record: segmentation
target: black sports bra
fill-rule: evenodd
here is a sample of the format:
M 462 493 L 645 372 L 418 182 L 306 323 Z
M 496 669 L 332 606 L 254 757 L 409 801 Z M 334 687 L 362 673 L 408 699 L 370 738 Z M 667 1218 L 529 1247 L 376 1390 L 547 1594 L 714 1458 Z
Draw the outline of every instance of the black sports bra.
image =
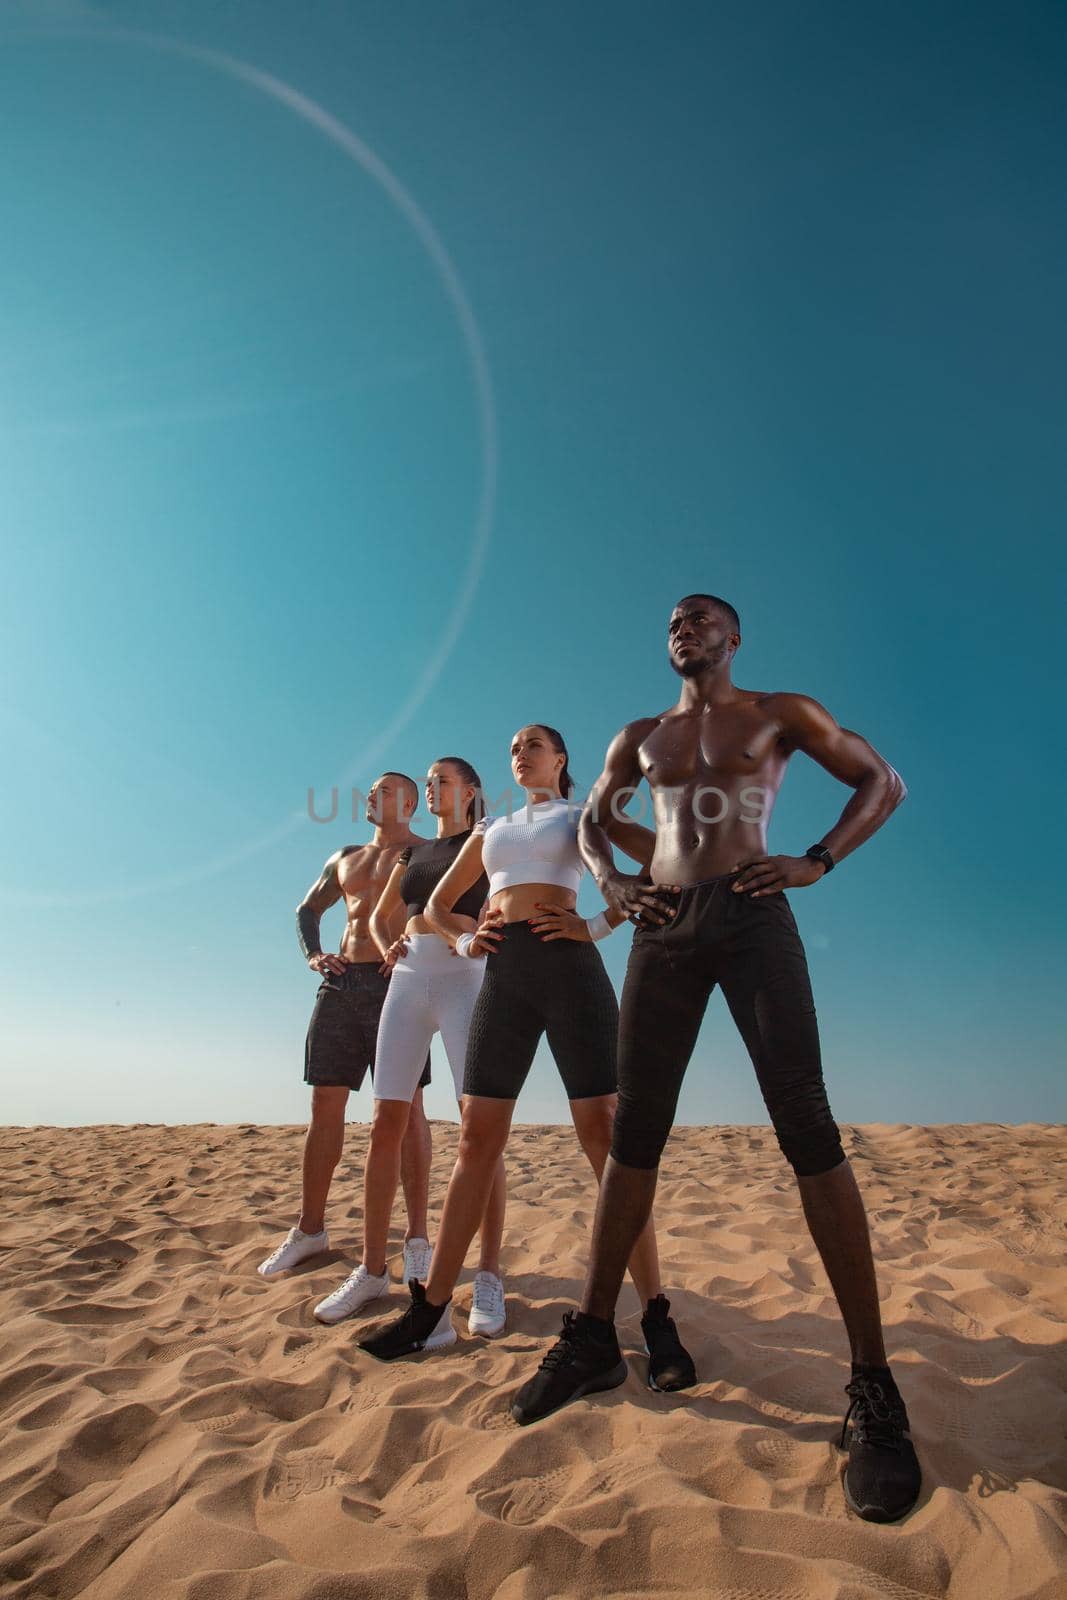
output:
M 406 867 L 400 882 L 400 894 L 406 905 L 408 918 L 422 914 L 432 893 L 452 865 L 473 830 L 407 848 L 400 853 L 399 862 Z M 453 913 L 476 919 L 488 894 L 488 877 L 483 873 L 472 887 L 465 892 L 452 908 Z

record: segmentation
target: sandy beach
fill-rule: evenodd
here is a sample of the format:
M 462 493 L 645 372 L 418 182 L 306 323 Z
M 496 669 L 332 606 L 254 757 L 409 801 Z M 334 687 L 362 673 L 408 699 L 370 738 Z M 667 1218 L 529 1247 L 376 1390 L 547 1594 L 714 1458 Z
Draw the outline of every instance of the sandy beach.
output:
M 890 1354 L 910 1411 L 926 1482 L 916 1511 L 897 1528 L 866 1525 L 844 1507 L 836 1440 L 846 1403 L 847 1343 L 800 1212 L 793 1180 L 768 1129 L 740 1127 L 678 1129 L 663 1162 L 657 1218 L 668 1293 L 703 1381 L 688 1393 L 661 1397 L 647 1390 L 635 1293 L 624 1289 L 619 1330 L 632 1373 L 625 1386 L 522 1430 L 508 1417 L 508 1395 L 535 1367 L 580 1286 L 595 1201 L 594 1183 L 569 1128 L 516 1128 L 508 1157 L 511 1198 L 504 1250 L 510 1327 L 492 1343 L 465 1337 L 470 1269 L 457 1295 L 459 1344 L 442 1354 L 381 1366 L 355 1349 L 355 1334 L 401 1306 L 401 1290 L 354 1321 L 321 1328 L 310 1309 L 356 1262 L 366 1128 L 352 1125 L 331 1201 L 331 1253 L 269 1284 L 254 1269 L 294 1219 L 302 1128 L 201 1126 L 2 1129 L 2 1559 L 3 1592 L 17 1600 L 84 1595 L 97 1600 L 452 1600 L 548 1600 L 552 1597 L 716 1596 L 724 1600 L 1061 1600 L 1067 1593 L 1067 1257 L 1067 1133 L 1047 1126 L 864 1126 L 844 1134 L 871 1216 Z M 456 1127 L 436 1123 L 431 1205 L 436 1216 L 455 1152 Z M 398 1273 L 402 1216 L 396 1215 L 392 1269 Z

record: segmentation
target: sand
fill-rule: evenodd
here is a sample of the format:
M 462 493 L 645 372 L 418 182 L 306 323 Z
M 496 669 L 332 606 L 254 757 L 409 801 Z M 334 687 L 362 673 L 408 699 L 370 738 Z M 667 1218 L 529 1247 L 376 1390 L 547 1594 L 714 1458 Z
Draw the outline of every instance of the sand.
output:
M 0 1580 L 10 1600 L 84 1595 L 96 1600 L 390 1600 L 395 1597 L 543 1600 L 558 1596 L 714 1596 L 724 1600 L 957 1600 L 1062 1600 L 1067 1571 L 1066 1133 L 1045 1126 L 872 1126 L 845 1130 L 871 1216 L 891 1354 L 927 1475 L 919 1506 L 899 1527 L 869 1526 L 845 1509 L 836 1441 L 848 1375 L 844 1334 L 800 1215 L 794 1183 L 768 1130 L 740 1127 L 677 1130 L 664 1163 L 657 1212 L 666 1284 L 703 1381 L 689 1393 L 659 1397 L 646 1389 L 636 1297 L 628 1285 L 619 1313 L 631 1374 L 625 1386 L 521 1430 L 508 1417 L 508 1394 L 532 1371 L 579 1289 L 596 1196 L 569 1128 L 516 1128 L 509 1154 L 511 1200 L 505 1244 L 510 1330 L 492 1343 L 465 1337 L 470 1270 L 457 1295 L 460 1342 L 446 1353 L 381 1366 L 357 1352 L 354 1337 L 390 1311 L 387 1304 L 329 1330 L 313 1322 L 310 1307 L 355 1264 L 366 1128 L 352 1125 L 333 1194 L 331 1253 L 269 1284 L 254 1269 L 292 1222 L 302 1129 L 210 1126 L 0 1129 L 4 1191 L 2 1245 Z M 437 1123 L 431 1201 L 436 1213 L 455 1151 L 456 1127 Z

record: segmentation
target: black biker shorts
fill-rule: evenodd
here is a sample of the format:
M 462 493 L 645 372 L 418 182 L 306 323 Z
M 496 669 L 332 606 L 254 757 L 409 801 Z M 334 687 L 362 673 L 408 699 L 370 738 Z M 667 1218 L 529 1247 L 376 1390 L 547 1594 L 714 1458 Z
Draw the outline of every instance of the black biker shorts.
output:
M 304 1081 L 314 1086 L 339 1086 L 358 1091 L 369 1069 L 373 1070 L 379 1020 L 390 980 L 379 972 L 377 961 L 349 963 L 342 974 L 327 973 L 319 987 L 306 1038 Z M 430 1057 L 428 1052 L 419 1086 L 424 1087 L 430 1083 Z
M 804 950 L 790 905 L 783 892 L 753 896 L 731 890 L 735 872 L 682 888 L 675 919 L 661 927 L 636 929 L 621 998 L 617 1105 L 611 1154 L 624 1165 L 649 1169 L 657 1166 L 674 1120 L 679 1093 L 711 992 L 718 982 L 753 1062 L 763 1097 L 782 1151 L 798 1176 L 816 1176 L 839 1164 L 845 1157 L 824 1088 L 817 1022 Z
M 464 1093 L 499 1099 L 517 1099 L 527 1076 L 542 1034 L 546 1035 L 570 1101 L 615 1093 L 618 1008 L 615 993 L 595 944 L 563 939 L 546 942 L 524 921 L 503 924 L 503 939 L 486 957 L 485 974 L 471 1020 L 465 1064 Z

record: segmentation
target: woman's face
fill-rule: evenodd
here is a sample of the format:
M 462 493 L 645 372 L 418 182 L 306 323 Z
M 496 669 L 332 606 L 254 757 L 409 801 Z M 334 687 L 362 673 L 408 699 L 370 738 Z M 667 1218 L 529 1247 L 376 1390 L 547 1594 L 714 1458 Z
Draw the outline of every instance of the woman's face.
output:
M 475 796 L 475 786 L 465 783 L 457 770 L 450 762 L 433 762 L 427 773 L 425 785 L 425 795 L 428 812 L 449 821 L 466 821 L 468 808 Z
M 517 784 L 526 790 L 539 789 L 559 793 L 559 777 L 565 763 L 565 757 L 554 749 L 543 728 L 537 725 L 527 725 L 514 736 L 511 745 L 511 762 L 513 775 Z

